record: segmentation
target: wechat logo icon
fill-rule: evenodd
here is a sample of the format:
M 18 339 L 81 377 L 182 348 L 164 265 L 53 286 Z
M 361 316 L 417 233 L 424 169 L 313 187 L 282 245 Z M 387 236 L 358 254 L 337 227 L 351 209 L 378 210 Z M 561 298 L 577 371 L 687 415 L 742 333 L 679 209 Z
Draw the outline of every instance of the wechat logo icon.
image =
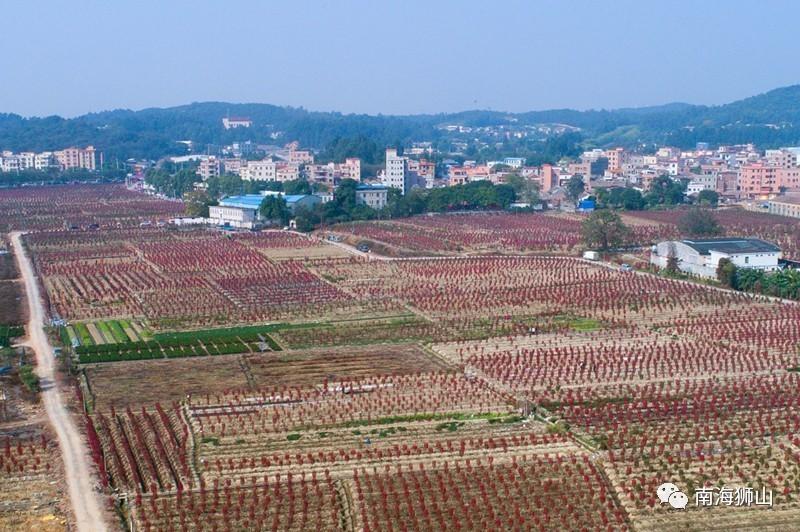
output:
M 686 494 L 679 490 L 679 489 L 674 483 L 665 483 L 657 488 L 657 496 L 662 504 L 669 504 L 674 509 L 685 509 L 688 503 L 688 498 Z

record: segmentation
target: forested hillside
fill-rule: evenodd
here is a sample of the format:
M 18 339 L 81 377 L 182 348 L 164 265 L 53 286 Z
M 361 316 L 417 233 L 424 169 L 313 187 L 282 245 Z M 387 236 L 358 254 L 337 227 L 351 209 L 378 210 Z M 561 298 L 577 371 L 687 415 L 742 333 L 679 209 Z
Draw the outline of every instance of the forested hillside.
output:
M 117 110 L 89 114 L 70 119 L 56 117 L 26 118 L 13 114 L 0 114 L 0 148 L 17 151 L 58 149 L 65 146 L 93 144 L 105 152 L 107 158 L 152 158 L 183 153 L 186 147 L 176 141 L 191 140 L 199 146 L 228 144 L 235 141 L 253 140 L 264 144 L 272 133 L 281 132 L 278 141 L 298 140 L 305 146 L 324 149 L 358 138 L 371 140 L 370 157 L 384 146 L 416 140 L 442 140 L 451 135 L 437 125 L 456 124 L 477 127 L 504 125 L 517 127 L 544 124 L 564 124 L 579 128 L 584 143 L 588 145 L 633 145 L 645 142 L 668 143 L 687 148 L 699 141 L 718 143 L 754 142 L 765 147 L 800 143 L 800 85 L 794 85 L 721 106 L 699 106 L 679 103 L 643 108 L 578 111 L 568 109 L 517 113 L 490 111 L 468 111 L 450 114 L 399 116 L 340 114 L 262 104 L 198 103 L 164 109 L 152 108 L 139 111 Z M 246 116 L 254 120 L 253 128 L 225 130 L 220 123 L 223 116 Z

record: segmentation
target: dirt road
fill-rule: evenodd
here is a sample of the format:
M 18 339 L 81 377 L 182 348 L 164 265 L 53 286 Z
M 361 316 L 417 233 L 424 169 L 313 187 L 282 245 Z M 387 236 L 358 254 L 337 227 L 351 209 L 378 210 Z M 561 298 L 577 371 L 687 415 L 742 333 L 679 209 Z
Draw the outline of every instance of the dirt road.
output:
M 38 286 L 31 263 L 21 244 L 21 233 L 16 232 L 11 235 L 18 266 L 24 280 L 29 308 L 29 322 L 28 326 L 29 344 L 35 351 L 37 363 L 37 369 L 42 389 L 42 398 L 48 418 L 57 435 L 64 464 L 69 495 L 78 531 L 106 531 L 99 495 L 94 489 L 94 481 L 90 472 L 88 446 L 84 445 L 81 436 L 64 404 L 56 386 L 53 350 L 43 329 L 44 323 L 44 312 Z

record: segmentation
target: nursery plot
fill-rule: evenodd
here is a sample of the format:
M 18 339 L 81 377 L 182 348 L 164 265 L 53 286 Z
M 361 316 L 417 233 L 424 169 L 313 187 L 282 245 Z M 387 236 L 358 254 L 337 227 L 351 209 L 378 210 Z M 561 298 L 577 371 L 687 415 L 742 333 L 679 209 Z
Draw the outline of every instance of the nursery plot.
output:
M 61 506 L 63 494 L 58 480 L 61 476 L 61 462 L 57 443 L 45 427 L 34 424 L 6 430 L 0 422 L 0 492 L 2 496 L 0 503 L 0 530 L 32 530 L 55 531 L 67 530 L 66 519 Z
M 525 453 L 538 454 L 572 453 L 580 450 L 566 435 L 546 433 L 543 424 L 528 421 L 520 422 L 520 416 L 493 414 L 485 416 L 476 415 L 450 416 L 444 415 L 427 420 L 421 415 L 386 423 L 294 433 L 259 434 L 209 438 L 202 439 L 199 452 L 201 473 L 206 478 L 233 478 L 289 472 L 300 470 L 321 473 L 328 470 L 337 479 L 351 476 L 354 467 L 381 467 L 385 464 L 407 464 L 445 459 L 483 458 L 490 454 L 496 457 Z
M 70 228 L 85 229 L 95 224 L 102 228 L 136 226 L 141 223 L 165 220 L 182 214 L 184 210 L 183 202 L 165 200 L 129 190 L 121 185 L 65 185 L 59 186 L 10 188 L 0 190 L 0 231 L 7 232 L 18 230 L 48 230 Z
M 0 301 L 3 301 L 0 305 L 0 324 L 19 324 L 24 323 L 27 319 L 27 306 L 23 287 L 19 281 L 0 281 Z
M 0 240 L 0 281 L 12 280 L 19 277 L 14 257 L 12 253 L 11 254 L 2 240 Z
M 320 531 L 348 529 L 346 516 L 342 511 L 340 487 L 330 477 L 290 473 L 283 477 L 253 477 L 236 484 L 227 481 L 204 485 L 198 490 L 178 492 L 174 494 L 137 495 L 133 500 L 133 516 L 140 529 L 145 531 L 178 530 L 214 531 L 225 530 L 265 530 L 298 531 L 315 530 Z
M 344 379 L 318 387 L 308 389 L 283 387 L 263 389 L 256 393 L 246 391 L 192 396 L 189 409 L 195 431 L 207 437 L 221 437 L 241 434 L 285 432 L 346 424 L 369 423 L 379 419 L 420 414 L 484 413 L 513 412 L 514 399 L 493 390 L 483 381 L 456 374 L 439 372 L 405 375 Z
M 187 395 L 213 393 L 229 389 L 245 389 L 248 385 L 247 377 L 235 357 L 201 357 L 163 360 L 142 360 L 109 364 L 86 365 L 85 368 L 96 409 L 107 411 L 114 404 L 120 411 L 129 406 L 135 410 L 144 405 L 151 407 L 156 401 L 166 406 L 185 399 Z
M 57 231 L 27 235 L 26 239 L 43 279 L 51 307 L 56 314 L 71 320 L 139 317 L 146 318 L 151 326 L 158 329 L 283 320 L 302 320 L 341 316 L 354 317 L 396 313 L 397 306 L 384 302 L 377 305 L 367 301 L 356 301 L 354 297 L 316 275 L 299 260 L 272 262 L 257 247 L 275 245 L 275 249 L 289 250 L 294 238 L 313 249 L 330 246 L 294 234 L 287 243 L 285 233 L 281 237 L 246 235 L 229 238 L 214 231 L 144 228 L 87 232 Z
M 578 246 L 580 239 L 580 222 L 566 217 L 539 214 L 477 213 L 450 215 L 429 215 L 387 222 L 381 221 L 371 222 L 349 223 L 333 228 L 341 233 L 374 240 L 405 250 L 420 252 L 436 252 L 486 251 L 515 253 L 530 251 L 570 252 Z
M 117 487 L 138 492 L 168 491 L 190 489 L 195 485 L 195 476 L 190 466 L 191 456 L 191 441 L 188 426 L 184 423 L 177 405 L 166 408 L 157 403 L 154 411 L 150 412 L 142 408 L 141 412 L 134 412 L 129 408 L 119 412 L 112 407 L 108 413 L 99 412 L 94 417 L 89 436 L 90 443 L 96 438 L 104 452 L 105 460 L 103 468 L 114 480 Z
M 287 351 L 248 355 L 244 357 L 251 373 L 257 385 L 262 387 L 277 386 L 301 387 L 379 374 L 405 374 L 446 369 L 445 364 L 414 344 L 399 345 L 383 345 L 304 351 Z
M 787 442 L 753 448 L 742 448 L 722 442 L 708 442 L 688 449 L 678 448 L 647 452 L 636 458 L 623 460 L 611 459 L 609 466 L 609 475 L 617 486 L 620 499 L 639 530 L 662 530 L 666 527 L 695 531 L 708 530 L 787 530 L 795 528 L 800 519 L 800 505 L 797 494 L 800 483 L 800 461 L 797 449 Z M 676 512 L 655 498 L 658 487 L 667 480 L 681 487 L 690 498 L 685 512 Z M 752 500 L 747 496 L 752 492 Z
M 573 313 L 578 316 L 603 320 L 612 326 L 634 323 L 652 323 L 670 315 L 679 316 L 700 305 L 718 306 L 753 301 L 745 295 L 737 296 L 709 288 L 652 276 L 617 271 L 575 259 L 562 257 L 504 257 L 493 256 L 476 258 L 436 258 L 393 261 L 367 262 L 356 259 L 315 264 L 315 271 L 349 292 L 372 301 L 402 302 L 423 315 L 432 319 Z
M 260 252 L 271 260 L 311 260 L 325 258 L 338 258 L 349 257 L 350 253 L 340 247 L 325 243 L 315 236 L 307 235 L 284 231 L 263 231 L 259 233 L 245 233 L 236 235 L 236 240 Z
M 12 374 L 5 374 L 0 379 L 0 530 L 40 530 L 48 532 L 69 530 L 68 517 L 70 513 L 63 478 L 63 467 L 56 438 L 46 423 L 44 409 L 35 396 Z M 16 354 L 9 354 L 8 350 L 1 349 L 0 367 L 15 363 L 21 358 Z
M 357 470 L 354 480 L 357 515 L 364 530 L 388 530 L 406 527 L 416 530 L 514 530 L 519 529 L 630 530 L 626 515 L 612 495 L 612 490 L 599 467 L 585 455 L 531 456 L 524 454 L 502 462 L 496 461 L 492 456 L 472 461 L 435 461 L 431 463 Z
M 588 333 L 575 332 L 489 340 L 470 344 L 448 344 L 433 347 L 449 360 L 477 369 L 490 378 L 520 392 L 533 392 L 554 387 L 591 387 L 611 383 L 632 383 L 665 380 L 676 378 L 695 378 L 771 372 L 783 372 L 795 362 L 796 354 L 769 353 L 744 345 L 724 345 L 703 339 L 674 337 L 644 330 L 617 329 Z

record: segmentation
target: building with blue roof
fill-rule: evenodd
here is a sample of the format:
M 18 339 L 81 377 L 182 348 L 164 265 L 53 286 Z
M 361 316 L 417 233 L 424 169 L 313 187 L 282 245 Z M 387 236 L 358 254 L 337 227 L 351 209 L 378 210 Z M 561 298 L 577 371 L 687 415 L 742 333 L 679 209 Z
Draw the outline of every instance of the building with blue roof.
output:
M 261 220 L 259 209 L 264 199 L 269 196 L 278 196 L 284 199 L 290 212 L 294 213 L 299 206 L 310 208 L 321 202 L 321 198 L 313 195 L 285 195 L 279 192 L 266 192 L 261 194 L 252 194 L 229 196 L 222 199 L 217 206 L 210 206 L 209 211 L 209 216 L 215 224 L 240 228 L 251 228 L 258 224 Z

